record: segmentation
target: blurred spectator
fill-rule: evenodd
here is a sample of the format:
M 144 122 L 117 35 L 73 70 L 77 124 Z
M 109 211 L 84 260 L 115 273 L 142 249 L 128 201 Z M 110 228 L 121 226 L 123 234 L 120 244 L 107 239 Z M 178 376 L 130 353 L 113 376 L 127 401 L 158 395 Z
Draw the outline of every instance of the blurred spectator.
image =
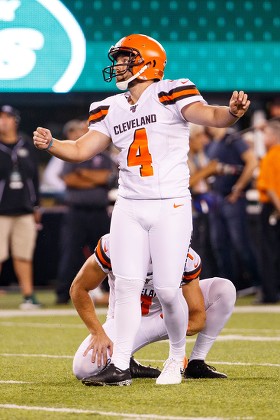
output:
M 32 143 L 22 135 L 18 133 L 18 127 L 20 120 L 20 114 L 18 110 L 8 105 L 3 105 L 0 109 L 0 230 L 1 234 L 0 249 L 0 273 L 1 271 L 3 262 L 8 259 L 11 253 L 14 270 L 18 280 L 23 297 L 23 301 L 20 306 L 21 309 L 32 309 L 41 307 L 34 294 L 33 289 L 33 255 L 36 243 L 37 232 L 36 227 L 36 222 L 39 222 L 38 201 L 38 168 Z
M 190 190 L 192 195 L 193 211 L 193 230 L 191 243 L 194 248 L 197 249 L 203 260 L 202 273 L 203 278 L 214 276 L 217 272 L 217 268 L 211 245 L 209 231 L 209 211 L 215 203 L 215 198 L 211 192 L 209 186 L 208 177 L 216 172 L 217 162 L 212 160 L 210 163 L 205 151 L 205 147 L 208 143 L 209 139 L 205 131 L 205 127 L 194 124 L 190 124 L 190 149 L 188 157 L 188 164 L 190 172 Z
M 56 293 L 57 297 L 56 304 L 66 304 L 70 301 L 69 290 L 70 286 L 75 276 L 89 254 L 93 252 L 100 236 L 109 232 L 110 226 L 110 219 L 107 209 L 109 203 L 108 196 L 108 187 L 112 171 L 113 162 L 110 157 L 109 153 L 100 153 L 88 161 L 77 164 L 64 162 L 61 176 L 66 186 L 65 195 L 65 203 L 68 207 L 61 230 L 61 255 L 58 270 Z M 67 139 L 74 140 L 80 136 L 88 129 L 86 125 L 80 123 L 80 129 L 85 131 L 80 132 L 69 130 L 72 126 L 69 122 L 64 128 L 64 134 Z M 97 296 L 98 300 L 96 303 L 102 303 L 104 296 Z M 104 298 L 104 302 L 108 302 L 108 293 Z
M 212 139 L 207 151 L 209 159 L 218 161 L 218 176 L 216 176 L 212 184 L 212 190 L 215 194 L 216 198 L 216 205 L 209 214 L 211 242 L 218 266 L 219 276 L 227 278 L 233 281 L 238 290 L 247 289 L 255 293 L 260 285 L 260 276 L 257 261 L 250 239 L 248 229 L 248 219 L 246 211 L 246 198 L 245 193 L 250 183 L 254 171 L 258 164 L 257 159 L 253 151 L 238 134 L 227 128 L 216 128 L 208 127 L 207 130 Z M 238 268 L 242 266 L 242 271 Z
M 260 165 L 260 170 L 257 182 L 257 186 L 259 193 L 260 202 L 262 203 L 262 209 L 260 218 L 261 224 L 262 276 L 262 299 L 260 303 L 276 303 L 280 298 L 279 294 L 280 290 L 280 121 L 269 121 L 264 129 L 264 141 L 267 152 L 263 158 Z
M 280 97 L 277 97 L 272 100 L 272 101 L 267 104 L 268 112 L 268 119 L 272 119 L 270 118 L 276 119 L 280 118 Z
M 50 194 L 56 198 L 60 201 L 64 200 L 65 189 L 66 189 L 65 183 L 61 177 L 62 169 L 63 171 L 64 161 L 54 156 L 52 156 L 47 165 L 42 175 L 42 179 L 40 189 L 41 193 L 46 194 Z M 84 123 L 80 120 L 74 119 L 69 121 L 64 125 L 63 130 L 63 136 L 68 139 L 76 140 L 78 138 L 83 134 L 84 130 Z

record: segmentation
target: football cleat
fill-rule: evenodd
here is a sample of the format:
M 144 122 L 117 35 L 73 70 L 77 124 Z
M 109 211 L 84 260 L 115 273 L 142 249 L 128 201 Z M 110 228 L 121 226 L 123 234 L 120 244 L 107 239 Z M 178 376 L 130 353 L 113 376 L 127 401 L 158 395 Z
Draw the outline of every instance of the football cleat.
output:
M 187 368 L 185 370 L 184 374 L 184 378 L 191 378 L 195 379 L 206 378 L 227 378 L 227 375 L 216 370 L 215 367 L 210 366 L 205 363 L 204 360 L 191 360 L 188 364 Z
M 106 366 L 97 374 L 91 376 L 87 378 L 82 378 L 82 383 L 87 386 L 106 386 L 104 385 L 113 386 L 129 386 L 132 382 L 130 371 L 130 369 L 122 370 L 118 368 L 112 363 L 111 363 Z
M 184 363 L 183 361 L 179 361 L 172 358 L 168 358 L 164 363 L 164 367 L 160 375 L 156 380 L 156 384 L 161 385 L 167 385 L 180 384 L 182 380 L 182 372 L 184 368 Z
M 160 375 L 161 371 L 159 369 L 151 367 L 149 364 L 149 366 L 145 366 L 141 364 L 132 357 L 131 356 L 130 363 L 130 369 L 131 377 L 134 378 L 156 378 Z

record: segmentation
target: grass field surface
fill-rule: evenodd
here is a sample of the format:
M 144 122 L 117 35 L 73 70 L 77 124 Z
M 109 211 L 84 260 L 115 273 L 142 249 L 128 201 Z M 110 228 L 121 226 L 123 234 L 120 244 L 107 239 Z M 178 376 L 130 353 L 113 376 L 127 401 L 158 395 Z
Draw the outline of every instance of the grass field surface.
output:
M 72 358 L 79 344 L 87 336 L 87 331 L 71 305 L 60 308 L 53 306 L 54 296 L 48 291 L 37 295 L 45 305 L 44 310 L 24 312 L 16 310 L 21 299 L 17 293 L 0 296 L 0 420 L 87 419 L 176 419 L 243 419 L 280 420 L 280 306 L 252 306 L 247 298 L 239 299 L 234 313 L 211 350 L 206 361 L 228 375 L 228 379 L 202 380 L 184 380 L 182 384 L 173 386 L 156 386 L 154 380 L 136 379 L 130 387 L 85 387 L 72 375 Z M 154 343 L 135 354 L 138 360 L 161 368 L 168 352 L 168 342 Z M 195 338 L 191 337 L 187 341 L 187 353 L 190 354 Z M 105 320 L 104 309 L 99 309 L 100 319 Z

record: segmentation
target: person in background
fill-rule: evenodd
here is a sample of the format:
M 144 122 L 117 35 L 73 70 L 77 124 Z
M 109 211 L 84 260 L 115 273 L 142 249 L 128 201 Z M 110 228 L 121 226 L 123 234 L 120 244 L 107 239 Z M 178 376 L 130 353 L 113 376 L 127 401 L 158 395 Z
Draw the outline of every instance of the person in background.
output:
M 38 169 L 36 155 L 30 141 L 18 132 L 18 128 L 20 121 L 20 114 L 18 110 L 9 105 L 4 105 L 0 107 L 0 230 L 1 234 L 0 247 L 0 273 L 1 271 L 3 262 L 11 256 L 15 273 L 19 282 L 23 298 L 20 308 L 25 310 L 41 308 L 41 305 L 34 295 L 33 276 L 33 256 L 36 244 L 37 232 L 36 224 L 40 221 L 38 186 Z
M 276 97 L 271 101 L 267 104 L 268 115 L 268 119 L 275 119 L 280 120 L 280 96 L 279 96 L 277 97 Z
M 212 139 L 207 149 L 207 153 L 210 160 L 217 160 L 219 164 L 218 169 L 218 174 L 215 178 L 212 184 L 212 191 L 215 195 L 217 205 L 209 212 L 210 230 L 210 235 L 212 246 L 216 259 L 218 267 L 218 275 L 232 280 L 236 287 L 240 290 L 248 288 L 248 283 L 253 289 L 256 294 L 261 282 L 257 259 L 253 250 L 249 235 L 246 208 L 246 200 L 245 193 L 252 179 L 254 171 L 258 164 L 257 159 L 253 151 L 238 134 L 233 132 L 227 128 L 220 128 L 208 127 L 207 130 Z M 242 267 L 242 274 L 248 282 L 245 287 L 243 277 L 241 282 L 239 279 L 240 272 L 235 271 L 241 265 Z M 237 258 L 238 263 L 235 262 Z
M 264 129 L 264 143 L 267 151 L 260 164 L 260 170 L 257 181 L 257 188 L 259 192 L 259 199 L 262 204 L 262 208 L 260 216 L 261 234 L 262 277 L 262 299 L 257 303 L 275 303 L 279 301 L 280 297 L 280 121 L 268 121 Z
M 58 269 L 56 291 L 56 304 L 66 304 L 70 301 L 69 290 L 73 279 L 88 255 L 92 253 L 100 236 L 109 230 L 110 224 L 110 218 L 108 214 L 107 209 L 109 203 L 108 196 L 108 188 L 113 164 L 108 152 L 103 152 L 88 160 L 79 164 L 60 161 L 63 163 L 60 175 L 66 187 L 64 197 L 64 201 L 68 208 L 64 218 L 61 230 L 61 242 L 60 240 L 61 254 Z M 63 132 L 68 139 L 72 140 L 76 140 L 85 133 L 88 129 L 81 120 L 70 120 L 64 127 Z M 100 290 L 95 292 L 94 297 L 99 304 L 108 304 L 108 294 Z
M 208 178 L 217 172 L 217 161 L 209 161 L 205 151 L 205 148 L 209 141 L 209 138 L 204 127 L 196 124 L 190 124 L 190 149 L 188 157 L 188 164 L 190 171 L 190 189 L 192 197 L 193 209 L 193 230 L 191 244 L 197 251 L 204 262 L 202 269 L 202 277 L 210 277 L 217 273 L 216 261 L 214 257 L 210 240 L 209 225 L 209 211 L 215 204 L 215 197 L 211 192 Z

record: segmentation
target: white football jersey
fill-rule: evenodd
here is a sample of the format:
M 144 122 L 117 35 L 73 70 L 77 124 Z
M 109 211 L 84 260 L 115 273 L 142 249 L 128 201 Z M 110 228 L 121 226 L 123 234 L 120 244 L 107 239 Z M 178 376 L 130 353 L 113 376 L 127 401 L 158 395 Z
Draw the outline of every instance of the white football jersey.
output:
M 101 268 L 108 276 L 108 281 L 110 289 L 109 300 L 109 306 L 107 314 L 107 319 L 114 318 L 115 294 L 115 277 L 112 272 L 110 257 L 110 235 L 106 234 L 100 238 L 94 253 L 95 260 Z M 153 279 L 152 262 L 149 267 L 144 287 L 141 296 L 141 304 L 142 316 L 154 315 L 157 311 L 160 314 L 162 310 L 159 300 L 156 295 L 153 284 Z M 201 271 L 201 260 L 199 255 L 191 248 L 189 248 L 182 277 L 181 285 L 182 285 L 198 277 Z
M 189 128 L 188 123 L 181 114 L 181 110 L 184 106 L 198 101 L 205 102 L 195 85 L 189 79 L 181 79 L 177 80 L 163 80 L 153 83 L 144 91 L 136 104 L 132 105 L 128 103 L 129 92 L 119 94 L 107 98 L 99 102 L 92 103 L 90 107 L 89 129 L 101 132 L 111 138 L 113 143 L 119 151 L 118 160 L 120 172 L 119 177 L 119 195 L 125 198 L 136 199 L 161 199 L 177 197 L 184 197 L 188 195 L 189 177 L 189 171 L 187 163 L 187 157 L 189 149 Z

